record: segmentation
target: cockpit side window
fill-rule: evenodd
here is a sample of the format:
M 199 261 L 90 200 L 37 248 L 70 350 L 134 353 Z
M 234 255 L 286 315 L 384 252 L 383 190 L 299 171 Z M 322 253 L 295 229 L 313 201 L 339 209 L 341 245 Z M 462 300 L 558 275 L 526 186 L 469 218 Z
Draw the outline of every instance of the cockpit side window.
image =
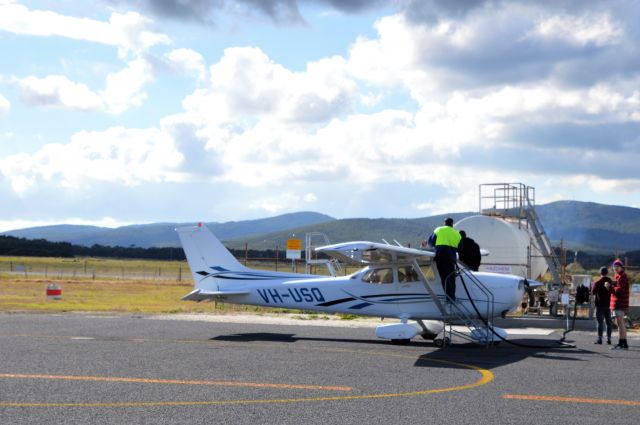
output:
M 403 267 L 399 267 L 398 270 L 399 282 L 402 283 L 417 282 L 419 279 L 418 274 L 412 266 L 405 266 Z
M 375 269 L 371 270 L 364 274 L 362 280 L 367 283 L 378 284 L 388 284 L 393 283 L 393 268 L 383 268 L 381 269 Z

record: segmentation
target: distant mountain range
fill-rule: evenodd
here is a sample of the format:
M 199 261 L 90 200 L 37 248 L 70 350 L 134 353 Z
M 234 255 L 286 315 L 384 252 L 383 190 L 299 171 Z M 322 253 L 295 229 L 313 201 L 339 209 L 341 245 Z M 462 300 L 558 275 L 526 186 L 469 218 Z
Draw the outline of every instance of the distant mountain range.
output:
M 233 238 L 225 241 L 225 245 L 231 248 L 240 249 L 244 247 L 245 243 L 250 247 L 260 249 L 264 247 L 273 249 L 277 245 L 282 247 L 285 241 L 293 234 L 303 239 L 306 233 L 317 232 L 325 234 L 331 243 L 335 243 L 359 240 L 378 241 L 385 240 L 390 243 L 397 241 L 404 245 L 409 245 L 413 247 L 419 246 L 420 241 L 427 238 L 434 228 L 441 225 L 445 218 L 450 216 L 457 221 L 474 213 L 455 213 L 446 215 L 440 215 L 423 218 L 409 219 L 380 218 L 376 219 L 364 218 L 338 219 L 299 228 L 292 228 L 261 235 L 255 237 Z
M 153 223 L 151 224 L 131 225 L 114 228 L 80 225 L 59 225 L 35 227 L 4 232 L 0 234 L 29 239 L 44 239 L 54 242 L 69 242 L 73 244 L 89 246 L 96 244 L 111 246 L 121 246 L 126 247 L 133 246 L 145 248 L 154 247 L 180 247 L 179 239 L 174 229 L 181 226 L 195 225 L 197 223 Z M 249 238 L 290 228 L 300 228 L 323 222 L 336 220 L 330 216 L 313 212 L 297 212 L 264 219 L 237 221 L 233 221 L 224 223 L 212 222 L 205 223 L 218 238 L 222 240 L 238 238 Z
M 560 201 L 538 206 L 536 210 L 552 242 L 559 243 L 561 238 L 568 247 L 582 249 L 586 251 L 602 251 L 619 250 L 624 251 L 640 249 L 640 209 L 630 207 L 606 205 L 589 202 L 565 201 Z
M 243 248 L 246 242 L 250 248 L 261 250 L 284 246 L 285 240 L 295 234 L 297 238 L 303 238 L 307 232 L 323 232 L 332 243 L 354 240 L 364 240 L 379 241 L 384 239 L 391 243 L 396 240 L 402 244 L 415 246 L 443 222 L 445 215 L 413 219 L 361 218 L 339 219 L 313 212 L 299 212 L 263 219 L 221 223 L 205 223 L 230 248 Z M 614 250 L 627 251 L 640 249 L 640 209 L 635 208 L 574 201 L 560 201 L 537 206 L 536 210 L 553 244 L 558 244 L 561 239 L 568 248 L 596 252 L 601 252 Z M 74 244 L 90 246 L 95 244 L 115 246 L 160 247 L 180 246 L 174 228 L 194 223 L 155 223 L 153 224 L 124 226 L 115 229 L 92 226 L 64 225 L 38 227 L 9 231 L 1 234 L 32 239 L 46 239 L 52 241 L 66 241 Z M 468 212 L 449 214 L 456 221 L 476 213 Z

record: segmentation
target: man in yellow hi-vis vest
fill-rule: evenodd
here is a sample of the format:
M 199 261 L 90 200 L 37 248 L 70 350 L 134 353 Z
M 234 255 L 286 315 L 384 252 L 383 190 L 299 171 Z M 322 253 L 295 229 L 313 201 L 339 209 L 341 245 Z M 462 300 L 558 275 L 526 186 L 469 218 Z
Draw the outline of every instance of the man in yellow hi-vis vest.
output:
M 453 228 L 453 218 L 447 218 L 444 225 L 435 229 L 429 240 L 429 244 L 435 247 L 435 260 L 442 285 L 448 300 L 455 301 L 456 297 L 455 268 L 457 260 L 457 250 L 461 239 L 461 235 L 457 230 Z

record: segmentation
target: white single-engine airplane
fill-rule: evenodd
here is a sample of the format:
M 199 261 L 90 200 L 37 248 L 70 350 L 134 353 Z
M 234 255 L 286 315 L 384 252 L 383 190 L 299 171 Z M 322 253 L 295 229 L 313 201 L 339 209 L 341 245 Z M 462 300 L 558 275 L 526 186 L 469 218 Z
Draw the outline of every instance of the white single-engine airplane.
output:
M 362 265 L 362 269 L 350 275 L 338 277 L 256 270 L 243 266 L 201 222 L 197 226 L 176 228 L 195 282 L 195 289 L 182 299 L 197 301 L 220 299 L 230 303 L 309 310 L 330 313 L 346 313 L 387 318 L 398 318 L 401 322 L 376 327 L 376 336 L 398 343 L 406 343 L 419 333 L 426 339 L 436 339 L 436 343 L 448 344 L 448 338 L 436 338 L 443 330 L 443 321 L 463 321 L 471 330 L 471 339 L 485 343 L 489 331 L 503 338 L 507 335 L 502 329 L 485 326 L 486 335 L 479 329 L 481 324 L 516 308 L 522 300 L 525 279 L 517 276 L 464 270 L 456 278 L 456 303 L 445 304 L 445 295 L 433 260 L 434 252 L 372 242 L 350 242 L 321 247 L 316 250 L 344 262 Z M 432 267 L 434 279 L 428 279 L 421 267 Z M 406 322 L 414 319 L 419 326 Z M 475 318 L 475 327 L 468 323 Z M 430 321 L 428 328 L 424 321 Z

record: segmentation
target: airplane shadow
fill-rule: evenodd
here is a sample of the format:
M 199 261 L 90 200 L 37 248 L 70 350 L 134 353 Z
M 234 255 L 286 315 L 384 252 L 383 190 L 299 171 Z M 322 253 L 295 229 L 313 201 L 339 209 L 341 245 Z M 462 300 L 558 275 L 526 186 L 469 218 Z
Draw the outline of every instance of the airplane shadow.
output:
M 586 362 L 585 356 L 603 354 L 579 348 L 561 348 L 554 339 L 524 339 L 509 339 L 514 343 L 531 347 L 524 347 L 502 342 L 498 346 L 486 347 L 469 342 L 457 342 L 450 346 L 439 348 L 431 341 L 415 339 L 406 347 L 414 348 L 418 347 L 428 349 L 426 353 L 417 356 L 414 367 L 444 368 L 459 369 L 465 367 L 454 363 L 470 364 L 487 369 L 492 369 L 518 362 L 530 357 L 557 361 Z M 390 342 L 382 340 L 368 339 L 330 338 L 296 336 L 294 333 L 279 333 L 259 332 L 257 333 L 242 333 L 217 336 L 209 339 L 213 341 L 293 343 L 300 341 L 311 341 L 379 346 L 392 346 Z M 398 349 L 402 349 L 402 346 L 393 346 Z
M 350 343 L 373 345 L 390 345 L 389 341 L 366 339 L 353 339 L 306 337 L 295 336 L 297 334 L 273 333 L 266 333 L 260 332 L 258 333 L 243 333 L 239 334 L 223 335 L 211 338 L 210 340 L 234 342 L 279 342 L 294 343 L 298 341 L 314 341 L 327 342 Z M 412 341 L 411 345 L 421 345 L 433 347 L 433 343 L 425 341 Z
M 569 348 L 561 347 L 557 340 L 547 339 L 510 339 L 511 342 L 520 345 L 514 345 L 507 342 L 502 342 L 497 346 L 485 347 L 470 342 L 464 343 L 459 343 L 423 354 L 414 363 L 415 367 L 444 368 L 461 368 L 448 362 L 455 362 L 465 364 L 471 364 L 489 370 L 521 361 L 528 358 L 546 359 L 556 361 L 583 362 L 587 361 L 585 356 L 592 355 L 601 355 L 599 353 L 579 348 Z M 428 360 L 442 360 L 447 362 L 436 362 Z

